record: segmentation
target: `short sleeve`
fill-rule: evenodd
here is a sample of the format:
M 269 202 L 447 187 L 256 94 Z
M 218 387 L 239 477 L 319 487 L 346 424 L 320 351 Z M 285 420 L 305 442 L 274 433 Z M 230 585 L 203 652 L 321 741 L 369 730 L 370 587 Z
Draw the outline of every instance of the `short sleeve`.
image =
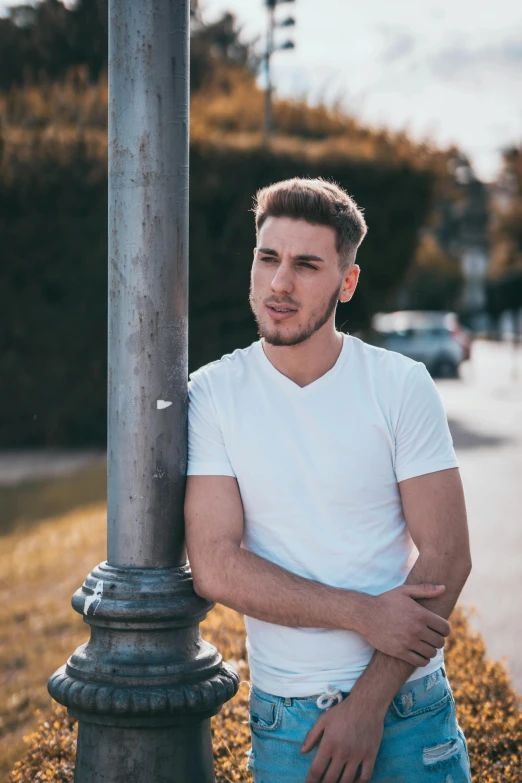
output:
M 224 442 L 211 392 L 205 379 L 191 377 L 188 388 L 189 403 L 188 422 L 188 460 L 187 475 L 220 475 L 236 477 L 230 462 Z
M 398 482 L 411 478 L 433 472 L 458 467 L 458 463 L 444 408 L 435 384 L 423 364 L 418 363 L 409 372 L 403 392 L 395 434 L 395 473 Z

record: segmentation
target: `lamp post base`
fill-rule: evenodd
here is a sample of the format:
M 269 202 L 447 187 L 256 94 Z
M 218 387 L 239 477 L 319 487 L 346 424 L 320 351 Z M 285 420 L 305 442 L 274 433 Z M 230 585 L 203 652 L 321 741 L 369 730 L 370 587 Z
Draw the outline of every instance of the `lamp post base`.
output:
M 112 726 L 103 726 L 79 721 L 75 776 L 74 783 L 178 783 L 188 781 L 196 783 L 214 781 L 213 762 L 211 745 L 210 718 L 194 724 L 151 728 L 123 728 Z
M 194 594 L 189 566 L 157 569 L 119 568 L 103 563 L 96 567 L 73 597 L 73 606 L 91 627 L 91 636 L 49 680 L 48 689 L 54 699 L 68 708 L 69 713 L 79 721 L 75 783 L 214 783 L 210 726 L 210 719 L 237 691 L 240 682 L 237 673 L 225 664 L 215 648 L 200 638 L 198 624 L 213 605 Z

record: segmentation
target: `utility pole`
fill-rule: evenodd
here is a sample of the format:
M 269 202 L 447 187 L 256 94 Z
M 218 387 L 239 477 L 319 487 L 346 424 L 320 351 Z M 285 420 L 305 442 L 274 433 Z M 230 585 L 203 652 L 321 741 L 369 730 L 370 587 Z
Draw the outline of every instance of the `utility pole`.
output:
M 294 41 L 288 40 L 279 45 L 275 45 L 275 29 L 278 27 L 290 27 L 295 25 L 295 20 L 292 16 L 280 22 L 276 22 L 275 13 L 276 6 L 286 2 L 295 2 L 295 0 L 265 0 L 268 17 L 267 22 L 266 45 L 265 51 L 263 59 L 265 68 L 265 101 L 264 124 L 264 140 L 267 145 L 269 143 L 273 130 L 272 96 L 273 90 L 271 75 L 271 58 L 275 51 L 294 49 L 295 47 Z
M 210 719 L 238 689 L 238 677 L 213 646 L 201 640 L 198 625 L 213 604 L 195 595 L 185 553 L 183 507 L 186 468 L 187 354 L 189 71 L 189 0 L 109 0 L 109 209 L 108 560 L 95 567 L 73 598 L 73 605 L 90 627 L 91 636 L 49 680 L 49 693 L 79 720 L 75 783 L 214 783 Z

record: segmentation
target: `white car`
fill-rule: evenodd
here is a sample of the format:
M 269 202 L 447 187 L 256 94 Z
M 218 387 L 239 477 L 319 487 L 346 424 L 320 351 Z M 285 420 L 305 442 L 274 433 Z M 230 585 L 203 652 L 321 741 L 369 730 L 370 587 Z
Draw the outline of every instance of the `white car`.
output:
M 372 326 L 376 335 L 375 342 L 382 347 L 405 355 L 417 361 L 423 362 L 432 376 L 453 378 L 458 377 L 459 365 L 470 356 L 470 338 L 460 325 L 457 317 L 454 313 L 423 311 L 399 311 L 390 313 L 374 315 Z

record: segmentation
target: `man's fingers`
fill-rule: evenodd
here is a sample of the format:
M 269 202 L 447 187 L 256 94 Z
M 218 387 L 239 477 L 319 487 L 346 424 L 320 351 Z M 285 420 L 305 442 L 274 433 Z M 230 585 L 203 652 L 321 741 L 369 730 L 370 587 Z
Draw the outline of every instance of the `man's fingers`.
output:
M 340 762 L 336 762 L 332 759 L 330 764 L 326 773 L 321 780 L 321 783 L 338 783 L 339 779 L 342 775 L 345 764 L 344 760 Z
M 414 645 L 419 649 L 407 649 L 394 656 L 407 663 L 416 667 L 423 667 L 429 663 L 436 653 L 435 649 L 429 645 L 426 645 L 426 650 L 431 650 L 431 654 L 429 657 L 427 651 L 425 656 L 423 653 L 422 643 L 420 642 Z
M 310 752 L 320 739 L 323 733 L 323 730 L 317 721 L 307 734 L 303 743 L 300 749 L 301 753 L 306 753 Z
M 436 648 L 439 649 L 443 648 L 445 644 L 445 639 L 443 635 L 436 632 L 427 627 L 423 634 L 422 639 L 423 641 Z
M 359 766 L 357 762 L 349 761 L 346 765 L 342 776 L 339 783 L 352 783 L 356 780 L 355 776 L 357 772 Z M 356 782 L 358 783 L 359 778 Z
M 416 599 L 431 598 L 443 594 L 446 589 L 444 585 L 435 585 L 427 583 L 422 583 L 415 585 L 403 585 L 403 592 L 410 597 Z
M 402 660 L 407 663 L 413 665 L 418 666 L 419 664 L 415 662 L 412 658 L 413 652 L 407 648 L 406 650 L 402 651 L 395 656 L 400 660 Z
M 425 616 L 425 621 L 427 626 L 434 631 L 446 637 L 450 634 L 451 628 L 449 622 L 435 613 L 431 612 L 428 609 Z
M 410 650 L 407 658 L 407 662 L 417 667 L 423 667 L 429 663 L 429 659 L 425 658 L 419 654 L 414 651 Z
M 418 641 L 414 646 L 414 651 L 426 659 L 431 659 L 438 653 L 435 647 L 422 641 Z
M 374 766 L 375 760 L 371 761 L 367 761 L 363 762 L 362 767 L 359 778 L 357 778 L 357 783 L 370 783 L 373 773 Z
M 319 783 L 321 780 L 323 775 L 330 760 L 330 754 L 321 745 L 309 770 L 305 783 Z

